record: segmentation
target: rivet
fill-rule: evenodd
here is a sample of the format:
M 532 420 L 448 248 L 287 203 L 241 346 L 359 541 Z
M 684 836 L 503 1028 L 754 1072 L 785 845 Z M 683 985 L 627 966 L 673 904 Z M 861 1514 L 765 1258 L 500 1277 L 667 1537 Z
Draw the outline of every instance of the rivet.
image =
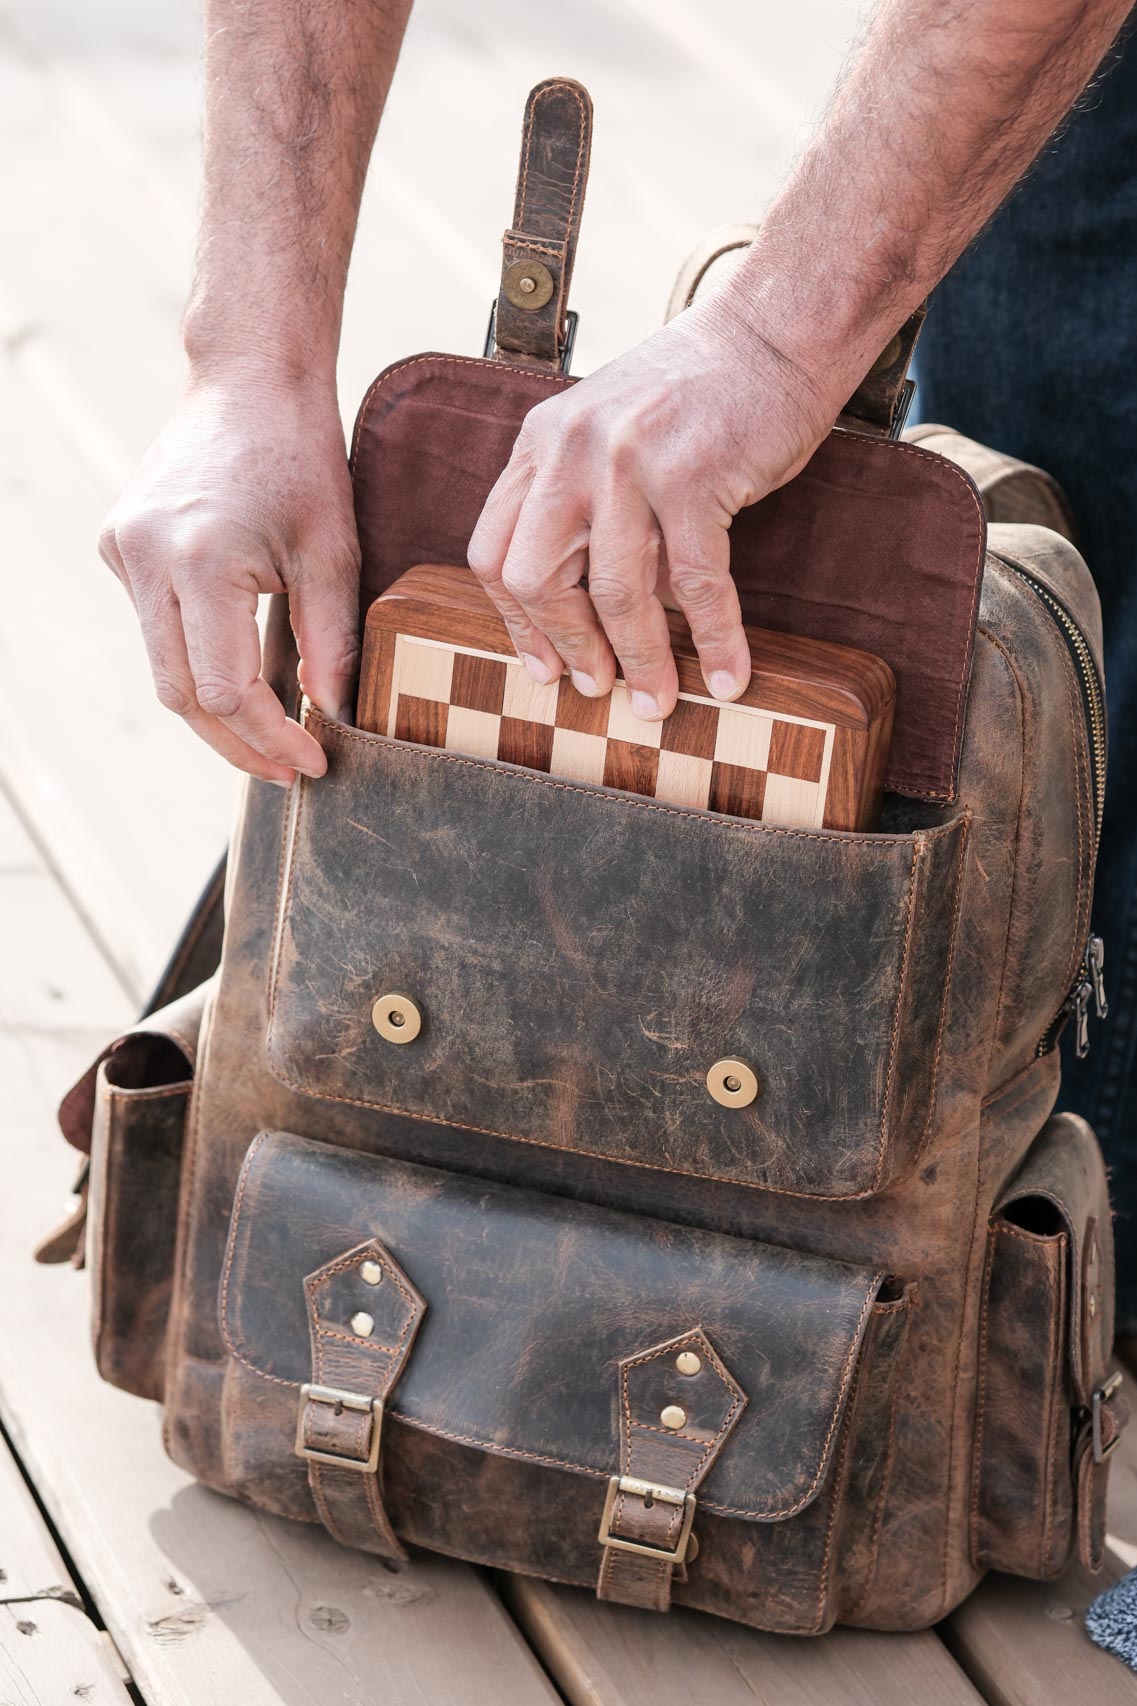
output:
M 698 1354 L 689 1350 L 683 1350 L 676 1356 L 675 1365 L 678 1371 L 685 1376 L 693 1376 L 701 1370 L 702 1360 Z
M 555 281 L 551 270 L 541 262 L 535 259 L 516 261 L 506 269 L 502 281 L 502 292 L 510 303 L 527 311 L 537 311 L 550 301 L 555 291 Z
M 687 1413 L 680 1405 L 670 1404 L 664 1407 L 660 1415 L 660 1421 L 664 1427 L 673 1430 L 681 1429 L 687 1422 Z
M 422 1027 L 422 1013 L 416 1002 L 406 994 L 390 993 L 378 998 L 373 1004 L 372 1019 L 375 1028 L 385 1040 L 399 1044 L 409 1043 L 419 1035 Z
M 384 1276 L 381 1266 L 373 1260 L 366 1260 L 361 1264 L 360 1273 L 361 1277 L 365 1283 L 371 1286 L 375 1286 L 379 1284 Z
M 735 1058 L 727 1057 L 714 1063 L 707 1073 L 706 1083 L 712 1098 L 721 1106 L 733 1108 L 745 1107 L 754 1101 L 759 1091 L 759 1081 L 755 1072 L 746 1062 Z
M 373 1316 L 363 1311 L 354 1314 L 351 1318 L 350 1325 L 353 1333 L 362 1338 L 366 1338 L 372 1333 L 374 1326 Z

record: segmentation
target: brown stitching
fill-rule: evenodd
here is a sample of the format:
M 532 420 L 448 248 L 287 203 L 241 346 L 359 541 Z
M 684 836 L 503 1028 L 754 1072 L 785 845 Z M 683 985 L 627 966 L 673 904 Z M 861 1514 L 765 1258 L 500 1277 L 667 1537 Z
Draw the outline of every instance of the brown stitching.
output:
M 525 253 L 531 251 L 550 255 L 556 258 L 565 258 L 566 243 L 557 244 L 547 243 L 530 238 L 525 234 L 511 231 L 506 233 L 503 241 L 508 249 L 519 252 L 519 259 Z
M 986 1412 L 990 1302 L 990 1292 L 997 1241 L 992 1236 L 988 1242 L 984 1268 L 978 1355 L 978 1370 L 975 1431 L 972 1454 L 971 1536 L 973 1560 L 977 1566 L 985 1568 L 988 1552 L 980 1543 L 980 1498 L 982 1479 L 982 1449 Z
M 950 1408 L 947 1444 L 947 1483 L 940 1597 L 945 1609 L 947 1602 L 955 1486 L 955 1470 L 954 1455 L 959 1412 L 959 1393 L 966 1334 L 961 1331 L 957 1342 Z M 982 1149 L 977 1143 L 975 1153 L 975 1179 L 972 1207 L 972 1230 L 960 1304 L 960 1325 L 964 1322 L 971 1293 L 972 1273 L 979 1246 L 979 1206 L 982 1181 Z M 985 1254 L 987 1227 L 984 1223 L 984 1258 Z
M 819 1632 L 823 1623 L 829 1584 L 829 1573 L 832 1544 L 839 1509 L 843 1503 L 844 1481 L 852 1424 L 853 1412 L 860 1383 L 861 1370 L 859 1366 L 850 1396 L 833 1481 L 831 1503 L 818 1579 L 817 1612 L 812 1632 Z
M 900 1376 L 904 1363 L 911 1317 L 909 1313 L 901 1332 L 901 1342 L 894 1353 L 894 1365 L 892 1373 L 892 1391 L 889 1404 L 889 1423 L 885 1454 L 881 1474 L 881 1488 L 876 1507 L 870 1541 L 870 1552 L 862 1591 L 849 1611 L 844 1615 L 846 1620 L 850 1620 L 859 1613 L 869 1597 L 874 1586 L 884 1514 L 891 1477 L 901 1385 Z M 919 1286 L 914 1282 L 897 1302 L 907 1308 L 914 1308 Z
M 1013 1113 L 1027 1100 L 1037 1093 L 1038 1087 L 1036 1083 L 1040 1061 L 1049 1062 L 1051 1057 L 1032 1056 L 1028 1062 L 984 1098 L 980 1106 L 981 1116 L 988 1114 L 1014 1092 L 1014 1099 L 1008 1102 L 1005 1109 L 1006 1113 Z
M 923 1129 L 913 1156 L 913 1165 L 924 1151 L 936 1109 L 939 1075 L 947 1016 L 951 997 L 958 930 L 962 904 L 963 878 L 972 817 L 969 808 L 965 811 L 962 841 L 957 860 L 955 889 L 952 913 L 949 929 L 948 952 L 932 1068 L 929 1084 L 928 1109 Z
M 615 806 L 657 812 L 752 836 L 766 835 L 835 843 L 846 846 L 856 853 L 892 855 L 901 845 L 914 840 L 923 844 L 957 831 L 970 814 L 965 812 L 933 830 L 920 830 L 877 835 L 864 832 L 814 832 L 663 804 L 590 785 L 574 783 L 495 761 L 481 760 L 438 748 L 419 746 L 356 729 L 330 719 L 310 703 L 306 715 L 306 723 L 318 722 L 339 738 L 353 740 L 375 747 L 403 760 L 418 759 L 438 760 L 472 768 L 493 779 L 532 784 L 611 802 Z M 308 778 L 300 779 L 301 797 L 307 792 Z
M 571 238 L 583 161 L 586 126 L 585 108 L 580 92 L 563 80 L 555 80 L 540 89 L 531 103 L 527 117 L 523 163 L 515 227 L 521 227 L 524 223 L 532 135 L 535 128 L 537 109 L 543 99 L 558 92 L 569 94 L 577 106 L 580 124 L 576 156 L 576 164 L 566 225 Z
M 252 1140 L 242 1165 L 232 1211 L 230 1236 L 227 1245 L 220 1295 L 220 1314 L 223 1332 L 228 1318 L 228 1293 L 243 1205 L 255 1156 L 269 1135 L 267 1131 L 262 1131 Z
M 991 630 L 982 627 L 978 631 L 1001 656 L 1016 697 L 1019 715 L 1019 724 L 1025 751 L 1025 702 L 1017 670 L 1009 650 Z M 1020 778 L 1020 788 L 1016 819 L 1011 887 L 1007 909 L 1008 927 L 1015 908 L 1015 902 L 1020 873 L 1020 855 L 1026 782 L 1025 771 Z M 995 1050 L 1003 1008 L 1004 993 L 1010 957 L 1010 937 L 1009 928 L 1005 935 L 1003 960 L 988 1054 L 988 1068 Z M 991 560 L 999 565 L 1000 559 L 994 556 Z
M 906 990 L 912 938 L 912 929 L 918 868 L 923 856 L 924 844 L 921 836 L 914 837 L 910 869 L 904 927 L 903 946 L 889 1044 L 888 1065 L 882 1100 L 876 1165 L 870 1190 L 879 1189 L 885 1164 L 886 1141 L 892 1108 L 892 1091 L 898 1048 L 901 1014 Z
M 1055 1463 L 1058 1452 L 1058 1434 L 1062 1411 L 1065 1407 L 1061 1397 L 1059 1380 L 1052 1379 L 1049 1386 L 1049 1403 L 1050 1415 L 1048 1419 L 1044 1491 L 1044 1520 L 1042 1537 L 1042 1554 L 1044 1559 L 1049 1560 L 1051 1548 L 1054 1517 Z M 1065 1321 L 1066 1301 L 1066 1256 L 1064 1251 L 1058 1250 L 1058 1283 L 1053 1305 L 1051 1322 L 1049 1368 L 1053 1374 L 1058 1374 L 1058 1354 L 1061 1342 L 1061 1331 Z

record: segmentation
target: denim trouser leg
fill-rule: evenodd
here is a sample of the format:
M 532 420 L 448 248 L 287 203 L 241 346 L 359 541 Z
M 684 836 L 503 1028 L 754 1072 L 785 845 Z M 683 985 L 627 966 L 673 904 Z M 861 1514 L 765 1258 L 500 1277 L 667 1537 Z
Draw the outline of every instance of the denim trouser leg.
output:
M 1097 874 L 1095 926 L 1105 943 L 1111 1016 L 1093 1027 L 1090 1058 L 1076 1062 L 1066 1037 L 1061 1105 L 1075 1109 L 1095 1124 L 1110 1165 L 1117 1221 L 1118 1327 L 1137 1332 L 1137 562 L 1137 34 L 1131 32 L 1116 61 L 971 251 L 963 257 L 935 294 L 918 355 L 918 414 L 1049 470 L 1062 484 L 1076 515 L 1080 546 L 1100 590 L 1103 610 L 1110 737 L 1106 813 Z

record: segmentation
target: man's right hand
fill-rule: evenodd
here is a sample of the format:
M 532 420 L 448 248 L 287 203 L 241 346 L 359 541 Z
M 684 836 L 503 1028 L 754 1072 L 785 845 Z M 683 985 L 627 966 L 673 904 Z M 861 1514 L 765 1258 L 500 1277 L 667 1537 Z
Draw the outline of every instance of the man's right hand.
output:
M 359 555 L 344 438 L 333 389 L 247 371 L 195 379 L 106 520 L 100 539 L 100 554 L 129 591 L 139 619 L 159 699 L 227 760 L 255 776 L 287 786 L 297 772 L 322 775 L 327 765 L 320 745 L 290 717 L 262 676 L 257 607 L 260 594 L 285 592 L 301 657 L 300 679 L 305 692 L 326 714 L 349 719 L 358 660 Z

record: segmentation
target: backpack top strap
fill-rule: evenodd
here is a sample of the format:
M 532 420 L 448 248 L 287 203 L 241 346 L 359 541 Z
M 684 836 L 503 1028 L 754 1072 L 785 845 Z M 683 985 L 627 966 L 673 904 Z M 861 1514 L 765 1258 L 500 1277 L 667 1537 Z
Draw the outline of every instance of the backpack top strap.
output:
M 569 343 L 567 303 L 584 200 L 591 146 L 592 102 L 586 90 L 574 80 L 553 77 L 535 86 L 527 101 L 512 228 L 504 232 L 502 282 L 495 306 L 494 340 L 498 357 L 556 370 L 566 363 Z

